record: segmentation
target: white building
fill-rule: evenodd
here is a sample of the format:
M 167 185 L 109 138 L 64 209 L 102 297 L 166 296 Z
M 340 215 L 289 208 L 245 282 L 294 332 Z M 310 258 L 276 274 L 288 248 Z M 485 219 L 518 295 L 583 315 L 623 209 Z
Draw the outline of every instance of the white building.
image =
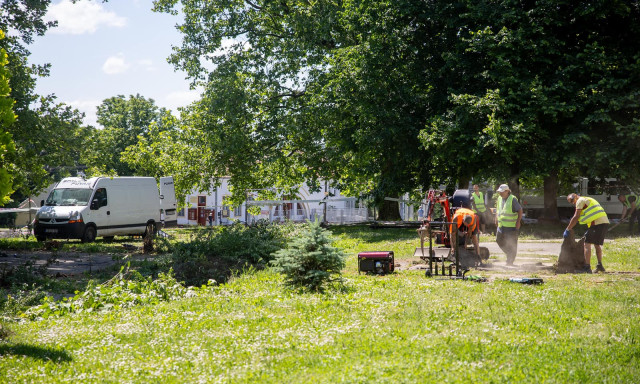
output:
M 248 191 L 248 199 L 242 205 L 235 207 L 230 206 L 227 202 L 231 195 L 228 183 L 230 178 L 226 177 L 221 179 L 220 187 L 201 193 L 194 191 L 186 197 L 185 206 L 178 214 L 178 225 L 199 225 L 203 226 L 214 225 L 227 225 L 236 222 L 247 222 L 251 223 L 261 219 L 267 219 L 271 221 L 281 221 L 288 220 L 302 222 L 308 220 L 317 220 L 338 223 L 363 222 L 368 220 L 370 216 L 364 203 L 356 198 L 342 196 L 339 190 L 332 188 L 323 189 L 317 192 L 311 192 L 306 184 L 301 186 L 295 196 L 281 196 L 276 200 L 268 200 L 254 201 L 255 191 Z M 247 211 L 247 206 L 252 207 L 258 207 L 260 214 L 254 215 Z

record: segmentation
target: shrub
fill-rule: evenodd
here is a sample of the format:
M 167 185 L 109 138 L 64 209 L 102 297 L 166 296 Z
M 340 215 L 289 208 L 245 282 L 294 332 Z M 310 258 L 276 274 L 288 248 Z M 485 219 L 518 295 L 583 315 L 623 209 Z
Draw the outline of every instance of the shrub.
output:
M 297 238 L 293 240 L 287 248 L 274 253 L 275 259 L 271 262 L 275 270 L 285 275 L 285 282 L 288 286 L 318 292 L 323 291 L 327 284 L 341 280 L 341 271 L 345 264 L 345 255 L 341 250 L 332 246 L 332 239 L 330 232 L 320 227 L 320 223 L 316 221 L 307 225 L 306 230 L 302 231 Z
M 0 341 L 2 341 L 9 338 L 10 337 L 12 333 L 4 321 L 0 320 Z
M 198 231 L 195 238 L 188 242 L 175 244 L 172 251 L 165 261 L 174 270 L 176 278 L 188 285 L 201 285 L 206 283 L 210 278 L 220 282 L 225 282 L 234 273 L 248 267 L 259 269 L 264 268 L 272 258 L 274 252 L 286 246 L 287 236 L 293 229 L 292 225 L 276 225 L 260 220 L 256 225 L 249 227 L 239 224 L 213 229 Z
M 42 304 L 31 308 L 25 312 L 25 316 L 31 319 L 36 319 L 62 316 L 69 313 L 90 312 L 103 312 L 115 309 L 126 308 L 138 305 L 151 304 L 178 299 L 183 297 L 197 294 L 197 289 L 186 288 L 172 276 L 172 271 L 166 274 L 160 273 L 157 279 L 153 280 L 149 277 L 145 278 L 136 271 L 125 271 L 123 267 L 118 274 L 108 281 L 100 285 L 94 285 L 92 281 L 84 292 L 76 292 L 74 297 L 64 299 L 60 301 L 55 301 L 49 297 L 45 297 Z
M 10 292 L 0 290 L 0 316 L 7 318 L 13 317 L 23 312 L 30 307 L 39 304 L 46 297 L 46 293 L 39 287 L 34 284 L 23 284 L 19 286 L 14 286 Z

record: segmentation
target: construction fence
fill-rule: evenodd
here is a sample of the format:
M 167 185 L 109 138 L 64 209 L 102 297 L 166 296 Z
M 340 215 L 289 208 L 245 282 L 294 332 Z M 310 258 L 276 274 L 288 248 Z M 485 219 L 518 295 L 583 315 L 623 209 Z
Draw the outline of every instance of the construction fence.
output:
M 273 222 L 290 221 L 301 222 L 318 220 L 322 222 L 325 221 L 331 224 L 345 224 L 365 222 L 373 220 L 373 214 L 365 207 L 357 208 L 326 208 L 326 217 L 324 209 L 313 209 L 309 210 L 303 209 L 297 209 L 286 211 L 277 211 L 269 217 Z M 254 218 L 251 216 L 250 221 Z

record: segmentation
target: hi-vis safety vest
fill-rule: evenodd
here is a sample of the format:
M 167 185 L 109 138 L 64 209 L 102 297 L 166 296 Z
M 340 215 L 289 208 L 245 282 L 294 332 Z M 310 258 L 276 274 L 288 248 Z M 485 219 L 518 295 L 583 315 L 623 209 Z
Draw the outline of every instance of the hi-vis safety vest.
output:
M 633 194 L 628 194 L 630 195 L 625 195 L 625 201 L 622 203 L 629 209 L 631 209 L 631 202 L 629 202 L 629 198 L 631 197 L 635 197 L 636 210 L 637 209 L 639 208 L 638 203 L 639 203 L 637 195 Z
M 588 206 L 582 209 L 579 219 L 579 224 L 586 224 L 590 227 L 593 221 L 602 217 L 607 217 L 606 213 L 602 207 L 595 199 L 588 197 L 581 197 L 588 200 Z
M 476 228 L 477 224 L 477 220 L 474 211 L 464 208 L 459 208 L 455 213 L 451 221 L 456 224 L 457 228 L 459 228 L 464 225 L 463 222 L 465 215 L 469 215 L 473 218 L 471 224 L 467 227 L 469 233 L 473 232 Z M 454 229 L 452 225 L 450 225 L 450 232 L 452 233 Z
M 484 213 L 486 209 L 485 206 L 484 201 L 484 197 L 482 192 L 479 192 L 479 195 L 475 194 L 477 193 L 472 193 L 472 196 L 475 206 L 474 212 L 478 213 L 476 212 Z
M 518 212 L 513 212 L 512 205 L 514 197 L 511 193 L 503 205 L 503 200 L 501 196 L 498 197 L 497 202 L 497 207 L 498 227 L 508 227 L 515 228 L 518 216 Z

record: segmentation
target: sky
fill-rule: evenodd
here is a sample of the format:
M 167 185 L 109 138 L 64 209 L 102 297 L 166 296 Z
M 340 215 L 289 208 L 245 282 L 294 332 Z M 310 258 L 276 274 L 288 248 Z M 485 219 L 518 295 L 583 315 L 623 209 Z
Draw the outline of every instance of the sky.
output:
M 184 72 L 176 70 L 166 61 L 171 53 L 171 47 L 180 44 L 181 36 L 174 26 L 181 21 L 177 16 L 152 12 L 152 0 L 111 0 L 107 2 L 81 0 L 74 4 L 69 0 L 53 0 L 44 20 L 58 20 L 58 27 L 50 29 L 44 36 L 35 38 L 34 42 L 29 48 L 31 55 L 29 61 L 34 64 L 51 63 L 50 76 L 37 79 L 36 94 L 55 94 L 60 102 L 70 105 L 85 113 L 85 123 L 96 126 L 96 108 L 105 99 L 119 95 L 129 96 L 139 94 L 144 97 L 154 99 L 156 106 L 168 108 L 177 114 L 177 107 L 185 106 L 198 99 L 200 93 L 189 89 L 189 82 Z

